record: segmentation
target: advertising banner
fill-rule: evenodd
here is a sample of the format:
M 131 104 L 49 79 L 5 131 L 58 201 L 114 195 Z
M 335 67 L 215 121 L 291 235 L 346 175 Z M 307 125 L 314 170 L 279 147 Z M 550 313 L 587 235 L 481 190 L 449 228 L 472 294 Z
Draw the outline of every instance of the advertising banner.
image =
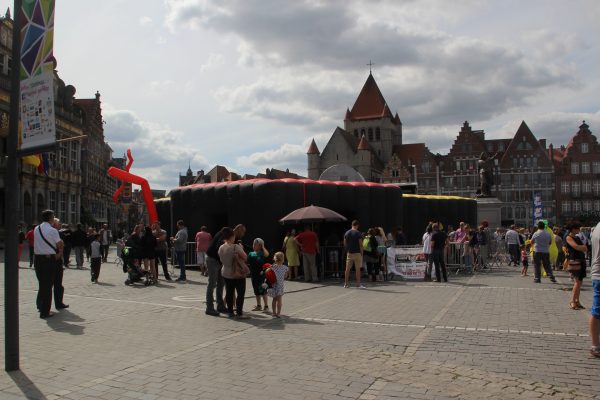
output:
M 387 256 L 388 274 L 392 274 L 407 280 L 424 280 L 426 268 L 425 258 L 422 250 L 422 246 L 416 247 L 391 247 L 387 249 Z
M 541 193 L 537 192 L 535 194 L 534 192 L 533 207 L 533 213 L 534 223 L 539 220 L 543 218 L 543 213 L 542 198 Z
M 54 101 L 54 68 L 53 45 L 55 0 L 31 0 L 23 2 L 21 13 L 24 23 L 21 33 L 20 75 L 21 79 L 20 90 L 21 90 L 20 107 L 21 120 L 22 124 L 21 145 L 22 150 L 55 144 L 56 136 Z

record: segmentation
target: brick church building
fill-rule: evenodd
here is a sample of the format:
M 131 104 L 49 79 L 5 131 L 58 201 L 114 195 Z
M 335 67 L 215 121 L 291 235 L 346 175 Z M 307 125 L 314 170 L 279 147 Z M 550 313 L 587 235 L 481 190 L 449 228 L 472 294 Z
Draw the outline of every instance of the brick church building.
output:
M 309 179 L 317 179 L 358 180 L 386 183 L 416 183 L 418 194 L 452 195 L 474 197 L 479 185 L 477 162 L 483 152 L 495 158 L 493 195 L 503 202 L 501 213 L 503 224 L 517 223 L 522 226 L 533 225 L 533 195 L 540 194 L 542 201 L 543 217 L 559 224 L 570 218 L 577 218 L 600 209 L 600 146 L 585 121 L 567 146 L 556 148 L 544 139 L 538 139 L 523 120 L 512 137 L 501 139 L 486 139 L 484 130 L 474 130 L 465 120 L 448 154 L 433 154 L 424 143 L 403 144 L 402 123 L 397 113 L 393 114 L 374 78 L 370 73 L 352 108 L 346 111 L 343 128 L 337 127 L 321 153 L 313 140 L 307 152 Z M 330 171 L 346 171 L 336 175 Z M 355 171 L 356 175 L 348 174 L 349 169 Z

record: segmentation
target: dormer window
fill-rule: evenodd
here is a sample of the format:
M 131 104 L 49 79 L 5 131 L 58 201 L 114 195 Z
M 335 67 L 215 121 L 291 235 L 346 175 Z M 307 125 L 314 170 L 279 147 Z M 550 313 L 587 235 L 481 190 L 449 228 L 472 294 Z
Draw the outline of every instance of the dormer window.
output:
M 589 152 L 589 148 L 588 143 L 581 143 L 581 153 L 587 153 Z

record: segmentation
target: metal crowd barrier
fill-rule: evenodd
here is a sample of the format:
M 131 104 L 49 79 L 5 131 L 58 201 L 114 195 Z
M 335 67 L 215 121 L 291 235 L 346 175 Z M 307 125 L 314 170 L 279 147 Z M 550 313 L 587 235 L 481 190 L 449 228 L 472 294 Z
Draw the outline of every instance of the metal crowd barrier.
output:
M 187 242 L 186 245 L 185 259 L 185 263 L 186 267 L 200 267 L 197 261 L 196 248 L 196 242 Z M 172 265 L 177 266 L 178 264 L 176 257 L 176 253 L 172 247 L 170 247 L 170 259 Z

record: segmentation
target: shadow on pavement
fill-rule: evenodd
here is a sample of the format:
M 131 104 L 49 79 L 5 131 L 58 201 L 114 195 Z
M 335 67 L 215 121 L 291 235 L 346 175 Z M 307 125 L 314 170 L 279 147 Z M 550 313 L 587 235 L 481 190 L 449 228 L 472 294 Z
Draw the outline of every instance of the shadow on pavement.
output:
M 13 371 L 7 373 L 24 395 L 27 399 L 36 399 L 42 400 L 47 398 L 37 387 L 29 378 L 25 373 L 19 370 L 20 371 Z
M 100 281 L 96 283 L 98 284 L 96 285 L 103 286 L 108 286 L 113 287 L 116 285 L 114 284 Z
M 296 325 L 300 324 L 315 325 L 323 325 L 323 323 L 316 321 L 306 320 L 302 318 L 284 316 L 281 318 L 273 318 L 271 314 L 247 314 L 252 317 L 249 319 L 234 319 L 233 321 L 254 326 L 259 329 L 280 330 L 284 330 L 286 325 Z
M 53 317 L 46 319 L 48 326 L 57 332 L 66 333 L 73 335 L 83 335 L 85 327 L 80 325 L 72 324 L 68 322 L 82 322 L 86 320 L 73 313 L 65 309 L 63 309 Z

